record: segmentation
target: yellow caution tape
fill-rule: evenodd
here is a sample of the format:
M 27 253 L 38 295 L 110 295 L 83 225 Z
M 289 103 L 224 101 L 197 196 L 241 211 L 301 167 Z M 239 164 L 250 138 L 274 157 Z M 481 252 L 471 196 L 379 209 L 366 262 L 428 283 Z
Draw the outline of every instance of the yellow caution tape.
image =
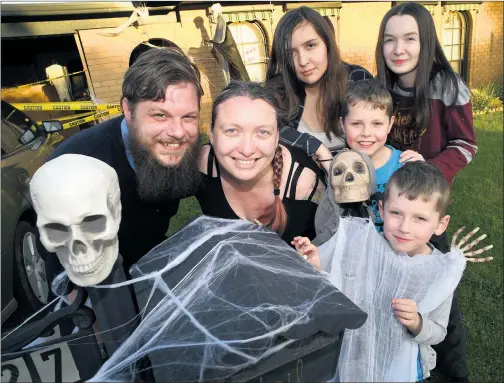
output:
M 90 111 L 92 112 L 87 112 L 79 114 L 69 115 L 69 116 L 54 118 L 50 120 L 64 121 L 73 120 L 77 118 L 86 117 L 91 115 L 95 113 L 94 111 Z M 41 120 L 36 122 L 38 123 L 37 124 L 41 125 L 43 121 Z
M 83 124 L 89 122 L 95 121 L 99 119 L 110 115 L 114 115 L 122 112 L 122 110 L 118 109 L 112 109 L 97 113 L 90 116 L 82 118 L 66 123 L 62 124 L 63 129 L 66 129 L 75 127 Z
M 74 72 L 69 74 L 43 80 L 27 84 L 20 85 L 14 87 L 2 88 L 2 91 L 17 89 L 34 85 L 42 84 L 43 83 L 62 78 L 67 77 L 86 72 L 83 69 L 82 71 Z
M 45 102 L 43 103 L 11 103 L 14 107 L 22 111 L 68 111 L 91 110 L 99 110 L 122 109 L 120 104 L 95 104 L 92 102 Z

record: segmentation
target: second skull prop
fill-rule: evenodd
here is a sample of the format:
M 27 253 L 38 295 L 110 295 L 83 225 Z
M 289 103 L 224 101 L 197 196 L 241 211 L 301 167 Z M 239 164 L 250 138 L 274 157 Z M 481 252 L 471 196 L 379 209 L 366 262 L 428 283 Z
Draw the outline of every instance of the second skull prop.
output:
M 370 184 L 372 182 L 371 179 L 369 167 L 372 166 L 363 155 L 354 151 L 348 150 L 340 153 L 335 157 L 331 164 L 330 181 L 334 194 L 334 199 L 336 203 L 349 203 L 365 201 L 370 197 L 373 189 Z
M 70 280 L 80 286 L 89 286 L 98 284 L 108 277 L 117 258 L 119 249 L 117 235 L 121 219 L 120 189 L 117 175 L 114 169 L 107 164 L 95 158 L 76 154 L 66 154 L 49 161 L 36 171 L 30 183 L 30 193 L 37 216 L 37 221 L 41 242 L 48 251 L 56 253 Z

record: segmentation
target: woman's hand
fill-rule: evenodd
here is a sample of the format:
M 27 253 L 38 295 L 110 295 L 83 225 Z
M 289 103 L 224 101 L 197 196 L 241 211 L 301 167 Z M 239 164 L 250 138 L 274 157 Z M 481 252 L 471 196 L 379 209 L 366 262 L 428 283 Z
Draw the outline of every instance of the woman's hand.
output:
M 403 152 L 402 152 L 400 156 L 399 162 L 402 163 L 416 161 L 425 161 L 424 157 L 419 153 L 415 151 L 411 150 L 407 150 Z
M 323 144 L 321 144 L 319 148 L 317 150 L 315 154 L 315 159 L 318 165 L 323 169 L 326 174 L 326 176 L 329 176 L 330 169 L 330 165 L 333 157 L 331 153 L 327 147 Z
M 291 244 L 294 245 L 298 253 L 313 266 L 320 271 L 321 269 L 320 260 L 317 247 L 311 243 L 311 241 L 306 237 L 301 237 L 299 236 L 294 238 Z

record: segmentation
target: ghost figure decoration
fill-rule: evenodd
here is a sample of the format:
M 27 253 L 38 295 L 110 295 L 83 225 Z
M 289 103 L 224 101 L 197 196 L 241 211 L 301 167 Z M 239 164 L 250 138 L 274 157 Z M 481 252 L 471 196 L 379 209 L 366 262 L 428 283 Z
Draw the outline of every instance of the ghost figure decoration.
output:
M 364 201 L 370 197 L 369 189 L 370 179 L 370 173 L 367 165 L 360 154 L 354 151 L 344 151 L 337 155 L 332 164 L 330 177 L 330 181 L 334 194 L 334 199 L 336 203 L 348 203 Z
M 118 256 L 118 233 L 121 217 L 120 189 L 117 175 L 114 169 L 100 160 L 87 156 L 75 154 L 66 154 L 49 161 L 36 171 L 30 183 L 30 193 L 37 216 L 37 225 L 39 229 L 41 242 L 48 251 L 56 253 L 71 281 L 80 286 L 96 285 L 108 277 Z
M 222 15 L 222 5 L 221 7 L 220 3 L 214 3 L 209 9 L 209 16 L 208 14 L 209 20 L 210 22 L 215 24 L 219 21 L 218 20 L 219 15 Z

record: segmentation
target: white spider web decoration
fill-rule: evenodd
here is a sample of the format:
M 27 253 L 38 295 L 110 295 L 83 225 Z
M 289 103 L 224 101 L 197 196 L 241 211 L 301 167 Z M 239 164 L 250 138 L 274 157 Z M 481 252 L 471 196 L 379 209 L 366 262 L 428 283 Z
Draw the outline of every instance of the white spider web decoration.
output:
M 345 332 L 338 365 L 338 379 L 343 382 L 368 382 L 415 381 L 417 372 L 418 343 L 413 341 L 413 337 L 394 315 L 392 305 L 392 298 L 413 299 L 417 304 L 418 312 L 424 315 L 433 311 L 452 295 L 462 276 L 466 262 L 460 250 L 453 248 L 450 253 L 443 254 L 436 250 L 432 255 L 420 255 L 413 257 L 404 254 L 396 254 L 382 235 L 377 232 L 373 223 L 361 218 L 342 218 L 338 231 L 330 240 L 319 247 L 322 269 L 329 274 L 328 279 L 364 311 L 369 315 L 364 325 L 358 329 Z
M 243 380 L 261 373 L 253 369 L 262 365 L 265 370 L 280 366 L 291 360 L 328 345 L 334 349 L 334 342 L 341 330 L 359 328 L 366 319 L 366 315 L 272 231 L 246 221 L 211 218 L 202 216 L 196 219 L 143 257 L 131 270 L 133 280 L 126 282 L 134 285 L 142 319 L 136 330 L 106 362 L 91 381 L 131 381 L 138 371 L 138 361 L 147 355 L 152 365 L 156 381 L 191 382 L 233 380 L 239 373 Z M 337 362 L 335 349 L 327 364 L 327 380 L 331 379 Z

